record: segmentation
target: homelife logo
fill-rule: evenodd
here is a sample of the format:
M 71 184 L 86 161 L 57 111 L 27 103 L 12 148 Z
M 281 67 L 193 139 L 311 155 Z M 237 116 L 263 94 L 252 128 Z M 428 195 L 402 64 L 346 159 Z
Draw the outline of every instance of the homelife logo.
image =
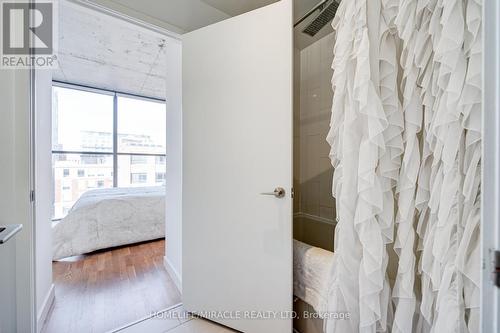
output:
M 1 8 L 0 16 L 1 18 L 1 57 L 0 68 L 5 69 L 19 69 L 35 67 L 38 68 L 53 68 L 57 67 L 57 57 L 56 53 L 57 39 L 57 25 L 55 24 L 56 14 L 56 4 L 53 0 L 33 1 L 12 1 L 0 0 Z

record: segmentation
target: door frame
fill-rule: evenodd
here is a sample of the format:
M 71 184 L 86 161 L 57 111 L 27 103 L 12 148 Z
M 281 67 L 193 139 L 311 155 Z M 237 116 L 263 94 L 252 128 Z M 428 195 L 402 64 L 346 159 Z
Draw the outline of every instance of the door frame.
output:
M 15 304 L 11 305 L 14 309 L 15 318 L 11 318 L 18 332 L 34 332 L 36 328 L 35 291 L 35 267 L 34 258 L 35 238 L 34 207 L 31 195 L 34 183 L 34 148 L 34 106 L 35 88 L 34 84 L 35 69 L 0 69 L 3 100 L 2 107 L 2 121 L 5 127 L 1 129 L 6 135 L 6 140 L 0 143 L 0 149 L 3 159 L 5 159 L 2 182 L 2 200 L 1 223 L 22 225 L 22 230 L 13 237 L 6 246 L 12 246 L 14 256 L 14 270 L 8 278 L 15 279 Z
M 481 242 L 482 249 L 481 292 L 481 306 L 480 317 L 482 332 L 498 332 L 500 328 L 500 289 L 493 284 L 492 273 L 495 269 L 494 262 L 494 252 L 500 249 L 500 209 L 499 205 L 500 199 L 500 5 L 499 1 L 483 1 L 483 82 L 482 110 L 483 132 L 482 167 Z

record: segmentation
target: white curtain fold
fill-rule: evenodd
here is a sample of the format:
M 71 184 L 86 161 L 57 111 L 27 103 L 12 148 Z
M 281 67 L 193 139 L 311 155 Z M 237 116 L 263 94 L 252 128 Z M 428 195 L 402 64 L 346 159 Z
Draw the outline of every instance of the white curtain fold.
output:
M 334 273 L 328 307 L 328 312 L 349 312 L 350 320 L 327 319 L 325 323 L 325 332 L 475 332 L 479 330 L 479 250 L 481 135 L 481 2 L 477 0 L 342 0 L 332 24 L 335 34 L 332 86 L 334 92 L 330 128 L 327 139 L 331 147 L 330 155 L 334 171 L 332 191 L 337 203 L 338 222 L 335 233 Z

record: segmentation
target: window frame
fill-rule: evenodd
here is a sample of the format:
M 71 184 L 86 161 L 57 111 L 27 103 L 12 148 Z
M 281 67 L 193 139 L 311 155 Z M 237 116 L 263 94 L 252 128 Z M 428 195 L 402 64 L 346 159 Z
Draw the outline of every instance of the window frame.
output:
M 166 159 L 166 150 L 165 154 L 155 153 L 122 153 L 118 152 L 118 97 L 123 97 L 152 102 L 166 104 L 166 100 L 158 98 L 145 96 L 118 91 L 84 85 L 54 80 L 52 82 L 52 89 L 56 87 L 94 93 L 111 96 L 113 97 L 113 119 L 112 134 L 113 148 L 111 152 L 95 151 L 67 150 L 53 150 L 53 144 L 51 144 L 51 156 L 58 154 L 98 155 L 112 156 L 113 160 L 113 188 L 118 188 L 118 156 L 146 156 L 162 157 Z M 60 220 L 58 219 L 53 219 L 53 221 Z

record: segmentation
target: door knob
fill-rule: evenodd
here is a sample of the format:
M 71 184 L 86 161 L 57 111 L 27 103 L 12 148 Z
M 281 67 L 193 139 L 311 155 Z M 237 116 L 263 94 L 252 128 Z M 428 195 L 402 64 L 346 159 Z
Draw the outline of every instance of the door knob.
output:
M 284 197 L 286 193 L 284 188 L 280 187 L 278 187 L 272 192 L 265 192 L 260 194 L 263 195 L 271 195 L 276 197 L 277 198 L 282 198 Z

